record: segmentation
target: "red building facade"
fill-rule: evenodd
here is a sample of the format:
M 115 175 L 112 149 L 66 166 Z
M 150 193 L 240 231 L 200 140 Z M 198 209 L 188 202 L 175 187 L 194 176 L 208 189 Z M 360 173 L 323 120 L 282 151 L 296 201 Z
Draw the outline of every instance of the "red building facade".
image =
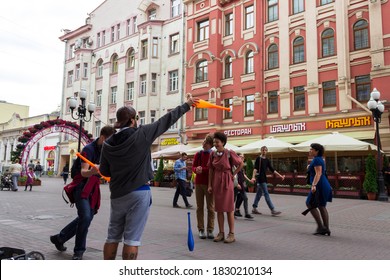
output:
M 385 20 L 390 16 L 390 1 L 328 0 L 278 0 L 244 1 L 222 0 L 185 0 L 186 10 L 186 59 L 185 92 L 216 104 L 233 108 L 231 113 L 219 110 L 196 109 L 193 114 L 187 114 L 186 131 L 188 142 L 200 143 L 206 134 L 215 131 L 224 131 L 229 137 L 229 143 L 240 146 L 271 135 L 295 144 L 319 135 L 337 131 L 359 139 L 375 143 L 375 126 L 367 106 L 371 91 L 376 87 L 381 93 L 381 100 L 390 100 L 390 22 Z M 383 151 L 390 152 L 390 137 L 388 108 L 386 104 L 380 128 Z

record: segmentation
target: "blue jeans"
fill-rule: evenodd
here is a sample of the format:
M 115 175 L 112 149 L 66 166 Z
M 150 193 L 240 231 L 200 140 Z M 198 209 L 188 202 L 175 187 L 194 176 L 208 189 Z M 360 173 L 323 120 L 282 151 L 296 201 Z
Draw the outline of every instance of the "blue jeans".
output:
M 267 204 L 271 211 L 274 210 L 274 206 L 272 203 L 268 190 L 267 183 L 263 182 L 265 183 L 257 183 L 257 190 L 255 198 L 253 205 L 253 208 L 257 208 L 258 206 L 258 204 L 264 192 L 264 196 Z
M 18 173 L 16 174 L 12 174 L 11 177 L 13 183 L 13 187 L 12 190 L 18 190 L 18 180 L 20 176 L 20 174 Z
M 84 199 L 78 198 L 80 199 L 76 199 L 76 205 L 78 217 L 77 217 L 60 231 L 58 239 L 61 243 L 64 243 L 70 239 L 74 236 L 76 236 L 75 241 L 74 253 L 82 255 L 86 249 L 86 243 L 87 235 L 89 227 L 94 215 L 94 210 L 90 208 L 90 203 L 88 199 Z M 75 197 L 80 197 L 81 190 L 75 190 Z

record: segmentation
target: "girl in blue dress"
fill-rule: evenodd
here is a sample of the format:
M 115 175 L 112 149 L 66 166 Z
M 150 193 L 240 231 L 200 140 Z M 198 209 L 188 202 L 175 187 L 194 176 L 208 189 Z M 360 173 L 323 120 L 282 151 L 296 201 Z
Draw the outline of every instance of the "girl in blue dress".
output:
M 309 155 L 314 157 L 308 168 L 310 176 L 311 187 L 311 191 L 307 197 L 306 204 L 314 218 L 318 226 L 315 235 L 330 235 L 331 233 L 329 229 L 329 216 L 326 207 L 327 202 L 332 202 L 332 189 L 328 180 L 325 175 L 326 170 L 325 167 L 325 163 L 322 157 L 324 153 L 324 148 L 321 144 L 315 143 L 311 143 L 310 148 Z M 318 209 L 310 207 L 310 203 L 316 193 L 317 192 L 318 205 Z

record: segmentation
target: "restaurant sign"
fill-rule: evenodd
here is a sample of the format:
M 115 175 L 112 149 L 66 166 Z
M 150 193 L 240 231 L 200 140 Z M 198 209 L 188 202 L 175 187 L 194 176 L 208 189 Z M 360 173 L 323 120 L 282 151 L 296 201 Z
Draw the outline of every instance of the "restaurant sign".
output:
M 363 117 L 347 118 L 339 119 L 327 120 L 326 123 L 326 129 L 337 128 L 357 127 L 360 126 L 367 126 L 371 125 L 371 117 L 369 116 L 361 116 Z
M 295 123 L 293 124 L 288 124 L 274 125 L 270 127 L 270 133 L 278 133 L 289 132 L 306 131 L 306 123 Z
M 225 130 L 224 133 L 227 136 L 237 136 L 248 135 L 252 135 L 252 129 L 250 128 L 244 128 L 242 129 L 237 129 L 229 130 Z
M 180 144 L 179 140 L 176 138 L 164 138 L 166 139 L 162 139 L 160 145 L 161 146 L 165 146 L 176 145 Z

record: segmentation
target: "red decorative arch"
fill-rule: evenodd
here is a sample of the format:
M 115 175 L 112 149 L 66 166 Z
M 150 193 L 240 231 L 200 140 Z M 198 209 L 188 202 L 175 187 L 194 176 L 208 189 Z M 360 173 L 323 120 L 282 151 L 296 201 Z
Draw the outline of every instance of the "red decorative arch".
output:
M 20 151 L 20 162 L 24 170 L 27 170 L 28 162 L 29 155 L 32 148 L 39 140 L 48 135 L 54 133 L 65 133 L 77 138 L 79 137 L 79 132 L 80 128 L 78 124 L 74 122 L 67 121 L 59 119 L 42 122 L 31 127 L 23 133 L 23 135 L 18 138 L 19 143 L 16 149 Z M 92 141 L 92 135 L 82 128 L 81 131 L 81 142 L 84 146 Z

